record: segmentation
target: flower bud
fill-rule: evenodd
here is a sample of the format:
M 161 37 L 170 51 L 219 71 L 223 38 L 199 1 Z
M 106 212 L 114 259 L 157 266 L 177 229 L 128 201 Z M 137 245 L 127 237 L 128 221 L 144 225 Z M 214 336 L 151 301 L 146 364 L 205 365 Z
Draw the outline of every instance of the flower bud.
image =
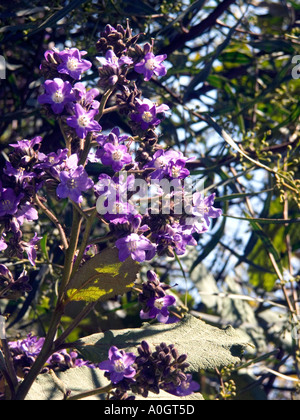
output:
M 108 83 L 110 86 L 114 86 L 118 81 L 118 79 L 119 79 L 117 75 L 114 75 L 110 77 L 109 76 Z

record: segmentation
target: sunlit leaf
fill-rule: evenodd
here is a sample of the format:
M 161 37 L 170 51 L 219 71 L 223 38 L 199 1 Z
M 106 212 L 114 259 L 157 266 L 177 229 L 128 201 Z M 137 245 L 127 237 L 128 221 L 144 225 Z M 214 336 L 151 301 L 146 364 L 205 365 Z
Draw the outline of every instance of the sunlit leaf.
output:
M 67 294 L 69 301 L 78 301 L 95 302 L 99 300 L 104 301 L 112 298 L 117 295 L 122 295 L 131 290 L 137 277 L 140 267 L 137 263 L 130 259 L 122 263 L 119 261 L 117 249 L 105 249 L 82 266 L 75 275 L 68 286 Z

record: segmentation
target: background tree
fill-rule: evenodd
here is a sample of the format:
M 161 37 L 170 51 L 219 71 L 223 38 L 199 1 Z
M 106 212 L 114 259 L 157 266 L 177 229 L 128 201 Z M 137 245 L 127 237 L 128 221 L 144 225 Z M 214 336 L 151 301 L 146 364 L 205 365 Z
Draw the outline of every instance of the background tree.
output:
M 233 398 L 236 392 L 224 378 L 232 376 L 238 386 L 237 398 L 266 399 L 296 397 L 300 379 L 298 326 L 300 321 L 299 292 L 299 201 L 300 181 L 299 176 L 300 56 L 300 7 L 296 1 L 267 1 L 207 0 L 165 1 L 98 0 L 48 1 L 46 6 L 35 0 L 29 2 L 16 0 L 12 9 L 6 0 L 0 4 L 0 55 L 4 56 L 7 66 L 7 78 L 0 81 L 0 113 L 1 169 L 5 162 L 8 144 L 37 135 L 44 136 L 42 152 L 47 153 L 62 146 L 59 125 L 43 112 L 37 102 L 38 88 L 43 82 L 39 70 L 44 51 L 54 46 L 76 47 L 87 52 L 95 64 L 85 80 L 94 81 L 97 74 L 96 42 L 105 25 L 125 24 L 128 17 L 134 32 L 145 32 L 144 42 L 155 38 L 156 55 L 168 53 L 168 73 L 164 78 L 152 81 L 145 88 L 142 76 L 138 81 L 138 87 L 142 86 L 148 97 L 169 105 L 172 114 L 162 122 L 163 143 L 197 159 L 188 166 L 196 180 L 203 181 L 206 189 L 216 189 L 226 217 L 216 222 L 209 236 L 201 238 L 196 252 L 190 253 L 180 261 L 155 262 L 154 268 L 160 271 L 165 281 L 180 282 L 183 301 L 188 284 L 189 310 L 215 325 L 233 324 L 245 330 L 256 347 L 251 357 L 264 360 L 242 375 L 237 371 L 203 377 L 202 393 L 215 397 L 218 388 L 221 398 Z M 45 263 L 42 270 L 34 270 L 29 274 L 33 291 L 13 305 L 1 302 L 1 310 L 11 315 L 11 327 L 15 334 L 28 329 L 46 329 L 55 293 L 48 278 L 57 276 Z M 137 312 L 134 302 L 128 296 L 122 300 L 128 317 L 123 319 L 117 315 L 118 302 L 96 308 L 86 324 L 72 338 L 111 328 L 117 322 L 119 327 L 136 326 Z M 122 114 L 114 112 L 102 120 L 103 130 L 109 130 L 117 125 L 131 135 L 131 130 Z M 43 259 L 60 265 L 59 250 L 47 256 L 47 247 L 53 240 L 50 228 L 43 240 Z M 65 318 L 66 328 L 71 319 Z

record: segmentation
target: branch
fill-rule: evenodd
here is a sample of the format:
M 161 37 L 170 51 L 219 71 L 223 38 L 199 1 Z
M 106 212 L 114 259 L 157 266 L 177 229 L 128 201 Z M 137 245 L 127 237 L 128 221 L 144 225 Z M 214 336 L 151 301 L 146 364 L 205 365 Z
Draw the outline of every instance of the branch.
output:
M 231 5 L 235 3 L 235 0 L 225 0 L 220 4 L 216 8 L 206 19 L 202 20 L 199 24 L 192 27 L 188 33 L 178 34 L 167 47 L 164 47 L 160 50 L 159 55 L 164 54 L 170 54 L 179 49 L 183 47 L 189 41 L 199 36 L 216 24 L 219 18 Z
M 69 245 L 67 240 L 65 232 L 62 226 L 59 222 L 56 216 L 41 202 L 40 197 L 37 196 L 39 195 L 35 195 L 34 199 L 36 204 L 38 205 L 38 206 L 43 212 L 55 225 L 59 231 L 64 249 L 68 249 Z

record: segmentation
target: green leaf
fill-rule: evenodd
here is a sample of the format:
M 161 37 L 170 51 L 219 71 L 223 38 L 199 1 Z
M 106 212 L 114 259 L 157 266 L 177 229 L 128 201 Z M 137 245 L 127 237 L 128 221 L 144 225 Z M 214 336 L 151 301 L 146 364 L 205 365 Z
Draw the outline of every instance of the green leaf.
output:
M 48 252 L 47 245 L 48 234 L 46 233 L 42 238 L 40 242 L 40 246 L 44 257 L 48 262 L 49 260 L 49 256 Z
M 258 49 L 265 52 L 266 53 L 271 53 L 281 51 L 285 52 L 289 54 L 293 54 L 295 50 L 294 49 L 289 41 L 285 41 L 277 39 L 273 39 L 268 40 L 258 41 L 253 41 L 249 43 L 253 48 Z
M 224 50 L 229 44 L 231 40 L 231 39 L 240 23 L 240 21 L 238 21 L 238 22 L 229 32 L 226 38 L 217 48 L 211 60 L 207 63 L 206 64 L 204 68 L 200 70 L 199 74 L 194 77 L 191 82 L 186 89 L 184 96 L 184 100 L 186 101 L 199 83 L 206 81 L 209 76 L 212 70 L 214 62 L 216 61 Z
M 242 53 L 238 51 L 232 51 L 228 52 L 225 52 L 221 55 L 220 60 L 221 62 L 226 63 L 226 64 L 228 68 L 228 64 L 232 67 L 237 67 L 241 65 L 249 65 L 253 62 L 253 58 L 249 55 Z
M 218 89 L 222 89 L 224 83 L 228 83 L 228 79 L 223 76 L 215 74 L 212 74 L 208 76 L 207 81 L 210 85 Z
M 211 127 L 215 129 L 215 130 L 226 142 L 230 146 L 237 152 L 243 156 L 249 161 L 253 163 L 259 167 L 264 169 L 269 172 L 275 172 L 267 166 L 256 160 L 252 158 L 239 147 L 239 146 L 225 130 L 213 119 L 208 115 L 205 115 L 205 120 L 207 124 Z
M 69 301 L 82 301 L 91 302 L 102 301 L 110 299 L 117 295 L 122 295 L 131 290 L 137 277 L 140 267 L 137 263 L 130 259 L 127 260 L 123 263 L 119 261 L 118 252 L 116 248 L 110 248 L 102 251 L 82 266 L 73 277 L 68 287 L 67 294 Z
M 256 233 L 263 243 L 266 250 L 273 255 L 277 264 L 279 265 L 279 269 L 283 272 L 283 269 L 281 264 L 281 260 L 280 256 L 278 252 L 275 248 L 271 240 L 267 234 L 261 227 L 258 223 L 252 220 L 249 220 L 250 223 L 255 233 Z
M 223 330 L 213 327 L 188 314 L 180 323 L 167 325 L 163 324 L 153 325 L 147 324 L 138 329 L 130 329 L 111 331 L 104 333 L 92 335 L 81 339 L 74 344 L 76 348 L 86 359 L 90 360 L 94 363 L 98 363 L 107 359 L 109 350 L 111 346 L 115 346 L 126 351 L 131 351 L 136 353 L 136 347 L 145 339 L 154 350 L 155 346 L 163 342 L 170 344 L 174 344 L 180 353 L 188 355 L 189 369 L 190 372 L 198 372 L 200 369 L 211 370 L 239 362 L 243 351 L 246 347 L 248 342 L 246 336 L 241 332 L 230 327 Z

